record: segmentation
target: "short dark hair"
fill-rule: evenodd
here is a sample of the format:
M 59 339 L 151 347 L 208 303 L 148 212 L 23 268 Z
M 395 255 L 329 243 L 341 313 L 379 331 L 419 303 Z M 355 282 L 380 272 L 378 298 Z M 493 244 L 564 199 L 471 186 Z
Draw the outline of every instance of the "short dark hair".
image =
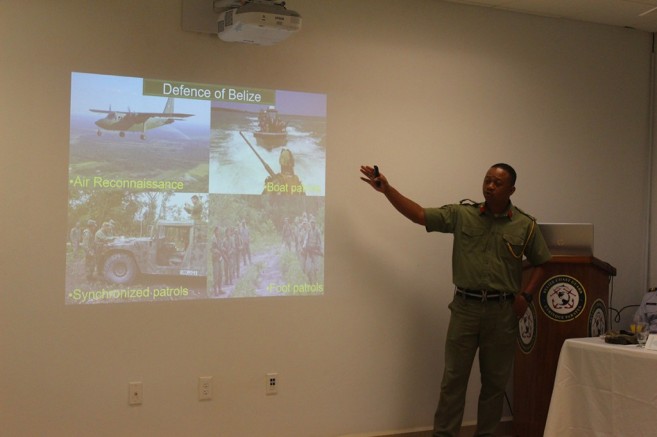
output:
M 504 163 L 498 163 L 493 165 L 492 164 L 491 168 L 499 168 L 505 171 L 510 174 L 511 180 L 511 186 L 515 186 L 516 181 L 517 177 L 517 174 L 513 167 L 508 164 Z

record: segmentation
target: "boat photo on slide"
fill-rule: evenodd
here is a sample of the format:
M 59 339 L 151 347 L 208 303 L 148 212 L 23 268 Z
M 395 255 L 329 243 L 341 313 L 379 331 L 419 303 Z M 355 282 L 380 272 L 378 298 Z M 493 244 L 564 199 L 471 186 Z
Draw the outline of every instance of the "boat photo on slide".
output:
M 260 111 L 258 118 L 259 130 L 253 133 L 258 145 L 270 150 L 277 147 L 281 147 L 287 144 L 288 137 L 287 134 L 287 123 L 280 119 L 277 109 L 273 106 L 269 106 L 268 108 Z

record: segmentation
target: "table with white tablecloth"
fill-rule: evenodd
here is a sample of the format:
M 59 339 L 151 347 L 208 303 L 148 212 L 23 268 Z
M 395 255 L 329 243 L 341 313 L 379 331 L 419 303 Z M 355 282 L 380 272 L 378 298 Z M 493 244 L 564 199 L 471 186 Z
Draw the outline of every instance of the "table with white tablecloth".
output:
M 615 437 L 628 436 L 657 436 L 657 351 L 649 350 L 632 345 L 618 345 L 605 343 L 601 337 L 588 338 L 566 339 L 561 350 L 544 435 L 548 437 L 559 436 L 611 436 Z

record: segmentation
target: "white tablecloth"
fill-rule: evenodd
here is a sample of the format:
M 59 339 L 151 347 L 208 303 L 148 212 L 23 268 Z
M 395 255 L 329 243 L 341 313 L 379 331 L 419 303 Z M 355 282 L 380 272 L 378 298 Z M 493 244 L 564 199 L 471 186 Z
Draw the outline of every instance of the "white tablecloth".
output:
M 657 351 L 642 349 L 634 345 L 617 345 L 607 344 L 600 338 L 566 339 L 561 350 L 544 435 L 548 437 L 581 436 L 640 437 L 657 437 Z

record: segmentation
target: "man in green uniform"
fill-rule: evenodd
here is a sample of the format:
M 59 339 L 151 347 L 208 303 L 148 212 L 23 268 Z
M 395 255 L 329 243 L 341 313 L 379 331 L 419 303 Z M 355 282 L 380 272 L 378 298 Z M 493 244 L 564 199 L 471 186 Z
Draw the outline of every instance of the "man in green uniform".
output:
M 71 243 L 72 247 L 72 255 L 75 260 L 80 246 L 82 235 L 82 231 L 79 220 L 71 230 L 69 235 L 69 239 Z
M 225 293 L 222 289 L 223 282 L 222 275 L 222 259 L 225 263 L 225 256 L 222 249 L 222 240 L 221 229 L 218 224 L 214 229 L 213 236 L 211 242 L 211 247 L 213 274 L 213 286 L 212 288 L 215 295 L 222 295 Z
M 109 222 L 104 222 L 99 230 L 95 232 L 94 241 L 96 262 L 97 264 L 96 269 L 101 278 L 103 274 L 103 267 L 102 263 L 104 254 L 108 243 L 112 242 L 115 238 L 112 234 L 111 226 Z
M 198 195 L 193 195 L 191 198 L 192 202 L 191 204 L 187 203 L 185 204 L 184 209 L 191 217 L 194 223 L 201 222 L 202 218 L 203 206 Z
M 81 245 L 85 254 L 85 271 L 87 280 L 93 280 L 93 276 L 96 269 L 96 265 L 95 244 L 94 240 L 97 227 L 95 220 L 88 220 L 87 225 L 83 232 Z
M 434 437 L 457 436 L 462 422 L 467 386 L 473 360 L 478 348 L 481 377 L 481 389 L 478 402 L 477 436 L 493 436 L 502 414 L 505 388 L 511 373 L 515 349 L 518 320 L 525 312 L 539 283 L 543 270 L 542 265 L 550 260 L 551 256 L 534 218 L 515 207 L 509 199 L 515 190 L 516 172 L 509 164 L 498 163 L 492 166 L 486 173 L 482 188 L 485 201 L 481 203 L 467 201 L 438 208 L 424 208 L 404 196 L 388 183 L 387 179 L 368 166 L 361 166 L 362 179 L 384 195 L 399 212 L 415 223 L 425 226 L 426 230 L 454 234 L 452 271 L 455 293 L 449 307 L 451 314 L 445 345 L 445 364 L 438 407 L 434 419 Z M 535 267 L 529 279 L 522 290 L 522 264 L 524 257 Z
M 318 263 L 318 258 L 323 255 L 321 232 L 317 226 L 315 218 L 310 218 L 310 227 L 305 236 L 302 246 L 303 269 L 311 282 L 315 282 L 317 279 Z

